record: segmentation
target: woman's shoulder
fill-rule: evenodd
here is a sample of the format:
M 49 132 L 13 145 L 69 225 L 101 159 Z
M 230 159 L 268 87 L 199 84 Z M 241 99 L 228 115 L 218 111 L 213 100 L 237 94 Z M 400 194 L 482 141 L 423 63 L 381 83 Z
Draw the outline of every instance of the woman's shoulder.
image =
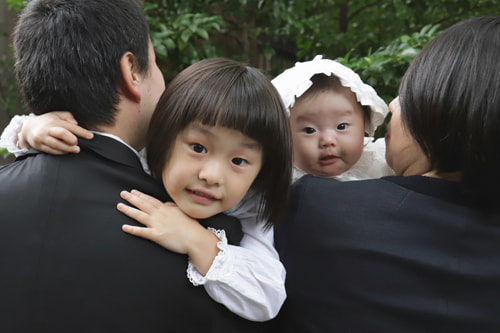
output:
M 365 184 L 361 186 L 366 186 L 367 184 L 381 182 L 387 182 L 386 178 L 392 178 L 390 177 L 385 177 L 369 179 L 358 180 L 348 181 L 341 181 L 333 177 L 321 177 L 308 174 L 305 174 L 292 185 L 293 187 L 302 185 L 307 184 L 313 184 L 329 186 L 345 186 L 341 184 L 350 184 L 348 186 L 354 186 L 362 184 Z
M 305 175 L 295 182 L 292 186 L 292 192 L 318 192 L 322 195 L 338 195 L 338 191 L 357 192 L 357 191 L 362 192 L 366 191 L 373 192 L 387 191 L 394 187 L 401 187 L 393 182 L 387 180 L 388 177 L 370 179 L 356 180 L 341 181 L 335 178 L 319 177 L 311 175 Z

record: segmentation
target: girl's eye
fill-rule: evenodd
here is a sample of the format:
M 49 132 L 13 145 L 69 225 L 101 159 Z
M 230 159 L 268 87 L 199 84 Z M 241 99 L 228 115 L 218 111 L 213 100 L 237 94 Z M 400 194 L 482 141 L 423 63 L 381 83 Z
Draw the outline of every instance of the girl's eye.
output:
M 235 165 L 237 166 L 241 166 L 247 164 L 248 162 L 248 161 L 242 158 L 233 158 L 231 162 Z
M 314 128 L 310 127 L 305 127 L 303 130 L 304 133 L 309 134 L 313 134 L 317 131 Z
M 198 143 L 194 143 L 190 145 L 193 151 L 200 154 L 205 154 L 207 152 L 206 148 L 202 145 Z
M 339 130 L 345 130 L 350 126 L 346 123 L 342 123 L 338 125 L 337 128 Z

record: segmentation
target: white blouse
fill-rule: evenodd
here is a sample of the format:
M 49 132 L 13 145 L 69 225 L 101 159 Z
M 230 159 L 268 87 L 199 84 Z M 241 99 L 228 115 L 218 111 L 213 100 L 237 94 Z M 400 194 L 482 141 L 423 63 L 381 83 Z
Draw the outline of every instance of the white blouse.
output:
M 264 321 L 274 318 L 278 313 L 286 297 L 285 284 L 285 269 L 274 246 L 274 228 L 265 228 L 265 222 L 256 220 L 257 204 L 253 201 L 248 201 L 229 214 L 240 219 L 244 235 L 239 246 L 228 245 L 224 231 L 213 231 L 220 239 L 218 246 L 220 251 L 206 275 L 203 277 L 190 261 L 188 267 L 188 277 L 194 285 L 203 284 L 208 294 L 216 301 L 225 305 L 228 309 L 244 318 L 255 321 Z

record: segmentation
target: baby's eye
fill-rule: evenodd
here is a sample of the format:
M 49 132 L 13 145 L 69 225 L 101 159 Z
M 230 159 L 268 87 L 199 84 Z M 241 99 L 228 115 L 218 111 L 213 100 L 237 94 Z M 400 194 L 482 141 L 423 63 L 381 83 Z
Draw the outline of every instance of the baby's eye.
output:
M 339 130 L 345 130 L 350 126 L 346 123 L 342 123 L 338 125 L 337 128 Z
M 314 128 L 310 127 L 305 127 L 303 130 L 304 133 L 309 134 L 313 134 L 317 131 Z
M 248 163 L 248 161 L 242 158 L 233 158 L 231 162 L 235 165 L 238 166 L 242 166 Z
M 207 151 L 207 149 L 202 145 L 198 143 L 194 143 L 190 145 L 193 151 L 200 154 L 205 154 Z

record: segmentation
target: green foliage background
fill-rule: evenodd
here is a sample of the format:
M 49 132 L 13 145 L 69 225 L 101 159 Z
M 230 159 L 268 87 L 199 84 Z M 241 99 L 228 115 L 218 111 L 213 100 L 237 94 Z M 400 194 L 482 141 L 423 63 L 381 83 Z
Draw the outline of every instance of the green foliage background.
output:
M 324 58 L 336 59 L 354 70 L 388 102 L 396 95 L 400 79 L 411 61 L 424 45 L 440 31 L 456 22 L 470 17 L 491 14 L 500 15 L 500 0 L 276 0 L 145 0 L 144 6 L 150 27 L 152 39 L 157 55 L 157 60 L 167 82 L 188 65 L 205 58 L 220 56 L 232 58 L 262 69 L 273 77 L 296 62 L 308 60 L 321 53 Z M 0 110 L 11 115 L 23 112 L 19 99 L 17 86 L 11 72 L 12 60 L 4 56 L 0 58 L 0 74 L 11 79 L 0 81 Z M 11 10 L 19 10 L 25 4 L 26 0 L 0 0 L 7 2 Z
M 308 60 L 321 53 L 325 58 L 340 59 L 356 71 L 383 95 L 395 95 L 399 79 L 405 68 L 422 46 L 440 30 L 458 21 L 469 17 L 490 14 L 500 14 L 500 0 L 280 0 L 144 0 L 144 6 L 151 29 L 152 38 L 160 65 L 167 81 L 188 65 L 208 57 L 223 56 L 246 62 L 253 66 L 261 68 L 274 76 L 297 61 Z M 19 10 L 27 0 L 1 0 L 7 2 L 11 10 Z

